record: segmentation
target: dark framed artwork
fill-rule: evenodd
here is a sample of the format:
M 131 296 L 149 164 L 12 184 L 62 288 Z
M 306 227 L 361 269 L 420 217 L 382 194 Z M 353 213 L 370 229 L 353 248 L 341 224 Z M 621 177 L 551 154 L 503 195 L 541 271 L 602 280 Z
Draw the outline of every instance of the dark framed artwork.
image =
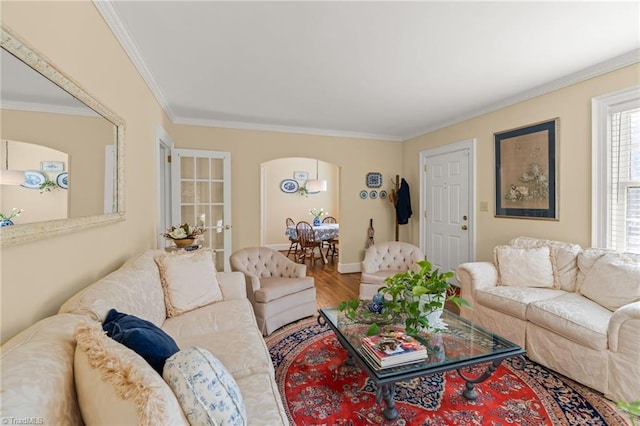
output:
M 495 207 L 495 217 L 504 217 L 558 220 L 558 184 L 557 179 L 558 139 L 559 118 L 551 120 L 501 132 L 494 134 L 495 166 L 495 188 L 496 192 Z

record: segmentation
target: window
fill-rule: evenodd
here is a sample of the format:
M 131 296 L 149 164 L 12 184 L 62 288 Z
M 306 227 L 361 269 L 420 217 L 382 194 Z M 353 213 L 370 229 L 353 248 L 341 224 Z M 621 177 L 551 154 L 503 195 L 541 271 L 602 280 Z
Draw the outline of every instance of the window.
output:
M 630 252 L 640 253 L 640 85 L 614 93 L 594 98 L 592 102 L 592 150 L 593 184 L 592 245 Z

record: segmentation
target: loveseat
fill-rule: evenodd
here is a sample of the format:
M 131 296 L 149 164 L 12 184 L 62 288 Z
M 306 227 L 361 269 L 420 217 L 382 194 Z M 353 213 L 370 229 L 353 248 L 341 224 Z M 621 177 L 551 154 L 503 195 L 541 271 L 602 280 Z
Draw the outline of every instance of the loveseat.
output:
M 195 347 L 201 359 L 204 353 L 220 362 L 236 383 L 241 395 L 248 425 L 284 425 L 288 423 L 275 380 L 272 362 L 245 291 L 245 278 L 240 272 L 216 273 L 214 268 L 205 280 L 188 269 L 182 269 L 182 277 L 194 282 L 196 288 L 209 292 L 209 283 L 217 281 L 220 300 L 192 309 L 194 305 L 206 301 L 202 295 L 167 293 L 167 271 L 161 276 L 161 265 L 156 259 L 169 254 L 159 250 L 149 250 L 127 262 L 119 269 L 81 291 L 62 305 L 58 314 L 40 321 L 9 340 L 1 347 L 1 419 L 7 424 L 79 425 L 84 424 L 190 424 L 171 387 L 138 354 L 102 333 L 101 323 L 111 309 L 140 318 L 158 326 L 174 339 L 181 351 Z M 96 347 L 109 354 L 96 353 Z M 173 266 L 171 272 L 181 271 Z M 79 334 L 88 330 L 94 333 Z
M 640 255 L 596 248 L 582 248 L 576 244 L 525 237 L 519 237 L 512 240 L 509 245 L 495 247 L 493 262 L 472 262 L 458 265 L 456 276 L 461 286 L 461 296 L 470 303 L 471 308 L 462 307 L 461 315 L 524 347 L 530 359 L 601 392 L 612 401 L 640 401 Z

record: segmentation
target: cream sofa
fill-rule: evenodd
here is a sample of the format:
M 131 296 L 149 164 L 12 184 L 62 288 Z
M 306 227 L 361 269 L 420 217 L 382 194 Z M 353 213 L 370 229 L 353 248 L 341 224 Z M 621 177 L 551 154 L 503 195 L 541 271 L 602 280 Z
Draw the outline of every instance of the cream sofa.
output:
M 456 276 L 461 285 L 461 296 L 470 303 L 471 308 L 461 308 L 461 315 L 524 347 L 530 359 L 601 392 L 611 400 L 638 401 L 640 397 L 640 255 L 595 248 L 583 249 L 575 244 L 524 237 L 520 237 L 511 241 L 509 246 L 496 248 L 494 262 L 474 262 L 461 264 L 456 271 Z M 511 276 L 515 282 L 524 277 L 548 274 L 549 270 L 542 267 L 547 262 L 539 256 L 544 253 L 544 247 L 549 247 L 547 258 L 551 260 L 553 285 L 546 287 L 538 283 L 536 287 L 520 283 L 516 285 L 505 285 L 503 275 Z
M 288 423 L 274 377 L 274 369 L 265 343 L 256 322 L 251 305 L 246 296 L 244 275 L 236 272 L 216 274 L 223 300 L 168 318 L 159 270 L 153 258 L 165 252 L 157 250 L 150 250 L 129 261 L 119 269 L 75 295 L 60 308 L 59 314 L 40 321 L 9 340 L 1 347 L 1 417 L 4 423 L 15 424 L 26 419 L 34 424 L 61 425 L 77 425 L 100 422 L 95 416 L 88 420 L 82 416 L 93 407 L 81 407 L 81 401 L 90 399 L 90 394 L 107 392 L 104 383 L 77 383 L 79 377 L 74 377 L 74 354 L 76 374 L 79 370 L 74 331 L 81 324 L 99 324 L 111 308 L 146 319 L 160 327 L 173 338 L 181 349 L 192 346 L 206 349 L 222 362 L 237 383 L 245 403 L 248 425 L 287 425 Z M 189 424 L 176 401 L 167 399 L 162 408 L 169 424 Z M 157 386 L 167 386 L 153 370 Z M 133 401 L 126 400 L 121 403 L 134 405 Z

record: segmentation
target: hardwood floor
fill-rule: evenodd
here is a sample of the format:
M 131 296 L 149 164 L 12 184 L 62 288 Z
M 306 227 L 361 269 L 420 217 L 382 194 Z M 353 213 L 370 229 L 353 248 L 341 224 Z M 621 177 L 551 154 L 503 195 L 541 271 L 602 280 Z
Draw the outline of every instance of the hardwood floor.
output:
M 307 268 L 307 275 L 314 277 L 315 281 L 318 308 L 334 307 L 338 306 L 340 302 L 357 298 L 359 294 L 359 290 L 361 274 L 357 273 L 342 274 L 337 272 L 337 259 L 331 260 L 326 264 L 318 259 L 313 265 L 308 261 L 306 262 Z M 459 314 L 459 309 L 451 303 L 447 302 L 445 308 Z M 286 251 L 282 254 L 286 255 Z

